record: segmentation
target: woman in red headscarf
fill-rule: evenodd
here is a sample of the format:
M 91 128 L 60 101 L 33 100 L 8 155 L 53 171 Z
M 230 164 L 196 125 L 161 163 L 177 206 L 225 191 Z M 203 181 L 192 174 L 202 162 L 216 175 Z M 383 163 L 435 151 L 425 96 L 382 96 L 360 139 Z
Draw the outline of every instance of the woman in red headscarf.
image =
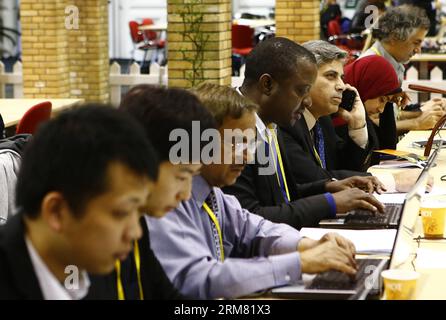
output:
M 406 94 L 402 90 L 399 84 L 397 75 L 393 67 L 385 58 L 375 55 L 371 55 L 357 60 L 345 67 L 344 81 L 356 88 L 365 107 L 368 116 L 369 138 L 369 143 L 373 144 L 375 149 L 396 149 L 397 137 L 396 124 L 394 112 L 394 102 L 399 107 L 407 103 L 408 99 Z M 373 156 L 371 165 L 379 162 L 379 157 Z M 337 128 L 338 133 L 342 136 L 344 131 L 342 126 Z

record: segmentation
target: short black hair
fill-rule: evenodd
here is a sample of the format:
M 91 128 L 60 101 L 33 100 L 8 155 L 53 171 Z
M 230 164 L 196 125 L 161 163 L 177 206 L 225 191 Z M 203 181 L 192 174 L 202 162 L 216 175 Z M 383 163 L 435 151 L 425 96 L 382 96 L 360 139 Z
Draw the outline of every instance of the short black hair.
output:
M 94 197 L 105 192 L 107 188 L 107 170 L 110 164 L 114 162 L 120 163 L 136 174 L 154 181 L 157 177 L 159 163 L 155 151 L 146 137 L 143 128 L 131 117 L 119 111 L 108 105 L 96 104 L 86 104 L 75 109 L 62 113 L 57 117 L 43 125 L 27 145 L 24 152 L 16 189 L 16 202 L 19 209 L 26 215 L 32 218 L 38 216 L 42 201 L 46 194 L 52 191 L 57 191 L 62 193 L 74 214 L 80 214 L 89 200 Z
M 207 129 L 217 127 L 215 120 L 211 113 L 202 104 L 196 96 L 187 90 L 176 88 L 167 88 L 144 84 L 133 87 L 122 100 L 119 108 L 134 116 L 144 127 L 147 135 L 157 151 L 161 161 L 168 161 L 171 148 L 178 142 L 176 141 L 170 141 L 169 136 L 174 129 L 184 129 L 187 133 L 189 137 L 192 137 L 192 121 L 200 121 L 200 129 L 198 133 L 201 137 L 202 132 Z M 189 152 L 188 162 L 199 160 L 195 154 Z M 200 152 L 205 143 L 200 140 Z M 191 151 L 192 141 L 189 142 Z
M 269 74 L 277 81 L 287 79 L 293 75 L 296 71 L 300 71 L 298 65 L 300 61 L 307 61 L 316 64 L 315 56 L 311 52 L 300 45 L 286 38 L 278 37 L 274 37 L 261 42 L 251 51 L 246 60 L 245 79 L 247 85 L 254 83 L 256 83 L 263 74 Z

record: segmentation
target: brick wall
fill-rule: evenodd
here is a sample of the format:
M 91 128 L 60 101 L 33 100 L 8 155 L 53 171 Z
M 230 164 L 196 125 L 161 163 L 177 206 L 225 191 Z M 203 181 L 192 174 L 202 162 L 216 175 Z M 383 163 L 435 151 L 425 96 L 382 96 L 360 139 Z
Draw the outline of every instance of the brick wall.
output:
M 200 14 L 203 19 L 202 23 L 195 25 L 200 31 L 206 41 L 196 41 L 199 43 L 205 43 L 202 60 L 202 66 L 196 65 L 195 68 L 198 72 L 196 76 L 195 84 L 204 81 L 213 82 L 228 86 L 231 82 L 231 0 L 168 0 L 168 72 L 169 86 L 181 87 L 186 88 L 192 86 L 191 76 L 194 68 L 193 61 L 197 61 L 197 53 L 196 46 L 190 37 L 196 38 L 197 33 L 189 19 L 198 18 Z M 184 19 L 180 16 L 182 12 L 187 12 L 187 3 L 193 3 L 192 10 L 199 15 L 190 15 Z
M 24 93 L 25 97 L 30 98 L 52 97 L 57 98 L 67 98 L 69 95 L 69 84 L 68 80 L 69 68 L 66 62 L 67 58 L 67 45 L 66 30 L 63 28 L 65 19 L 63 14 L 64 10 L 64 0 L 47 1 L 43 3 L 30 0 L 21 0 L 20 7 L 22 34 L 22 50 Z
M 20 8 L 22 31 L 24 94 L 26 98 L 83 98 L 88 101 L 100 101 L 105 102 L 109 100 L 108 61 L 108 17 L 107 0 L 47 0 L 37 2 L 33 0 L 21 0 Z M 75 6 L 79 13 L 79 21 L 77 29 L 73 27 L 72 11 L 64 11 L 70 6 Z
M 275 19 L 276 17 L 276 35 L 279 36 L 286 37 L 299 43 L 320 38 L 320 0 L 276 0 Z
M 101 101 L 105 102 L 109 100 L 109 67 L 108 44 L 108 7 L 107 0 L 76 0 L 75 3 L 79 10 L 79 29 L 68 30 L 68 56 L 70 68 L 70 96 L 75 97 L 81 97 L 88 101 Z

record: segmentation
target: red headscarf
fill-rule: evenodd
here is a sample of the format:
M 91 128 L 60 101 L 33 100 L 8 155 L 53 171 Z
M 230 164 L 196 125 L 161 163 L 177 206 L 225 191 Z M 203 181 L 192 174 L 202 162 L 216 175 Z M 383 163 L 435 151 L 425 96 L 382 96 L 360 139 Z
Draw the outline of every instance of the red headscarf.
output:
M 397 75 L 392 65 L 384 58 L 377 55 L 372 55 L 361 58 L 346 66 L 344 70 L 344 81 L 357 89 L 363 102 L 370 99 L 374 99 L 383 96 L 401 92 L 401 88 L 398 79 Z

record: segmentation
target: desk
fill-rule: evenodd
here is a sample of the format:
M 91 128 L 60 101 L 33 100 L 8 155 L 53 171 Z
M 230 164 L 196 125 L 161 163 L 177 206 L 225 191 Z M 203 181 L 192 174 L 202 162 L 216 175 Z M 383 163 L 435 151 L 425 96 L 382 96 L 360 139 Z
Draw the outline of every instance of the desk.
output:
M 400 150 L 415 153 L 422 156 L 424 152 L 424 148 L 415 148 L 410 144 L 414 141 L 419 140 L 427 140 L 431 132 L 430 130 L 426 131 L 412 131 L 405 135 L 403 139 L 398 143 L 397 149 Z M 437 160 L 437 165 L 431 169 L 431 173 L 434 177 L 434 185 L 435 189 L 439 189 L 444 190 L 446 195 L 446 182 L 440 180 L 440 177 L 446 173 L 446 149 L 442 149 L 439 154 Z M 441 130 L 440 134 L 444 137 L 446 137 L 446 130 Z
M 269 19 L 236 19 L 238 20 L 233 20 L 234 25 L 235 24 L 248 26 L 254 29 L 269 26 L 275 25 L 275 20 Z M 161 24 L 146 25 L 142 25 L 137 28 L 141 31 L 167 31 L 168 26 L 167 23 L 159 23 Z
M 13 127 L 13 126 L 17 125 L 20 120 L 27 110 L 36 104 L 46 101 L 51 101 L 52 105 L 52 116 L 66 109 L 70 108 L 76 104 L 85 101 L 82 99 L 0 99 L 0 113 L 2 116 L 5 124 L 5 128 Z
M 137 28 L 141 31 L 166 31 L 167 29 L 167 23 L 163 23 L 159 24 L 145 25 L 141 25 Z
M 435 268 L 427 266 L 427 261 L 423 261 L 421 256 L 415 260 L 415 265 L 417 270 L 421 275 L 416 295 L 416 299 L 446 299 L 446 290 L 443 289 L 446 287 L 446 261 L 442 262 L 443 267 Z M 446 182 L 440 180 L 441 175 L 446 174 L 446 149 L 442 149 L 437 159 L 436 166 L 432 168 L 430 172 L 434 177 L 434 189 L 442 191 L 446 194 Z M 397 149 L 423 155 L 424 149 L 411 147 L 411 141 L 427 139 L 431 132 L 429 131 L 410 131 L 398 144 Z M 424 240 L 420 242 L 420 249 L 428 249 L 432 254 L 431 259 L 443 259 L 446 255 L 446 241 L 442 240 Z M 422 235 L 421 221 L 418 221 L 417 227 L 415 231 L 416 235 Z M 404 266 L 404 268 L 412 268 L 409 260 Z M 442 135 L 446 137 L 446 131 L 442 129 Z
M 275 20 L 269 19 L 235 19 L 237 20 L 233 20 L 233 24 L 244 25 L 248 26 L 254 29 L 269 26 L 275 25 Z

